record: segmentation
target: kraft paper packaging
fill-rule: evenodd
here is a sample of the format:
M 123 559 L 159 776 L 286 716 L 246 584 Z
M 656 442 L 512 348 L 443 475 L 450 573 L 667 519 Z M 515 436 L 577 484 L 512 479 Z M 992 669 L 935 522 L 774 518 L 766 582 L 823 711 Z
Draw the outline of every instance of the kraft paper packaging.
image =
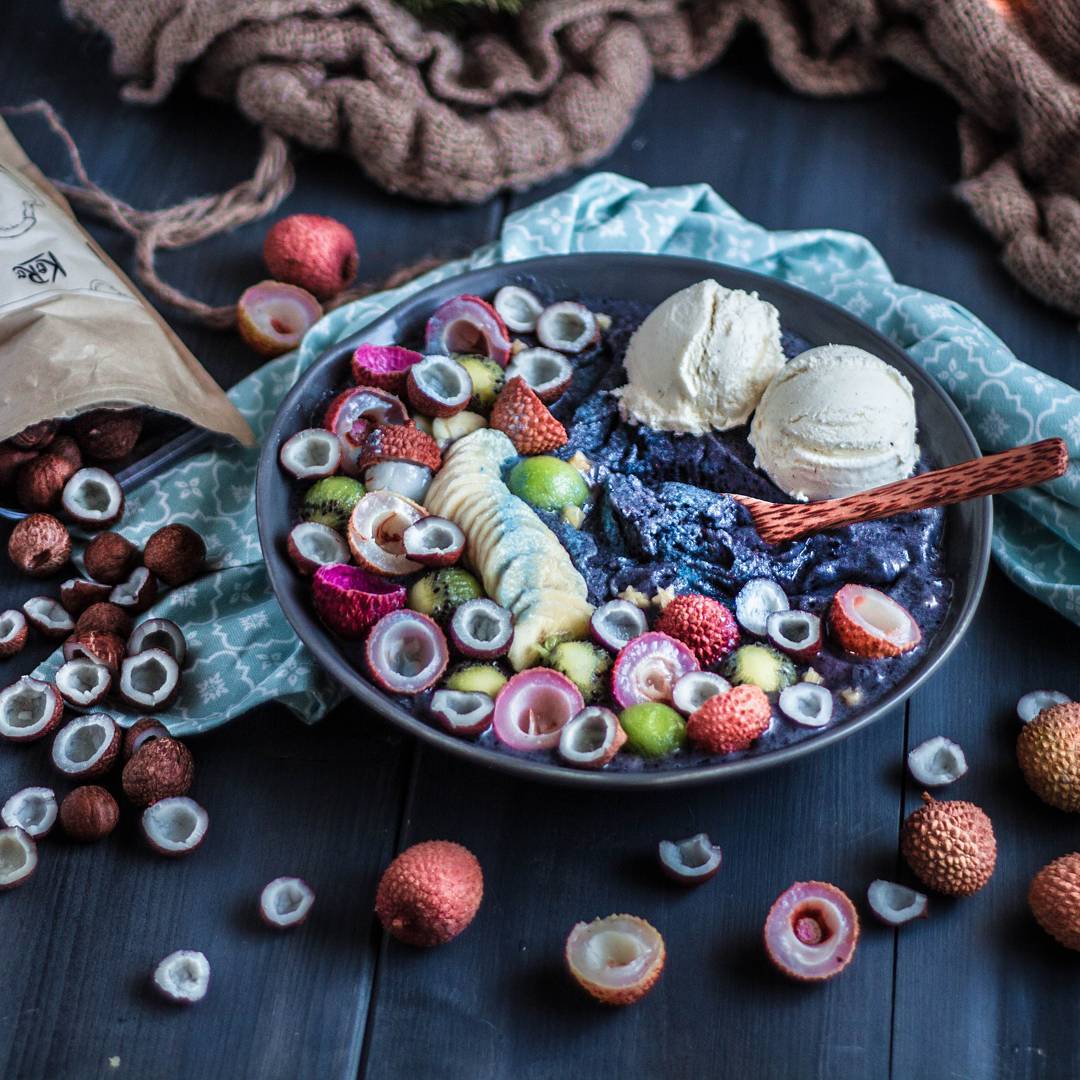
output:
M 147 406 L 184 417 L 198 426 L 233 437 L 247 447 L 255 443 L 251 430 L 221 389 L 126 276 L 79 225 L 65 199 L 33 165 L 6 125 L 0 120 L 0 440 L 9 438 L 29 425 L 45 419 L 71 417 L 90 408 Z

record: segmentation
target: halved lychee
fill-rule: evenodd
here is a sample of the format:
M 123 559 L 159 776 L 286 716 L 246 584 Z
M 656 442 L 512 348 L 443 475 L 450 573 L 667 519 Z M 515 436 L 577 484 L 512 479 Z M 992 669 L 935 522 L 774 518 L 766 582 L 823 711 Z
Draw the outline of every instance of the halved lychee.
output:
M 489 695 L 478 691 L 459 691 L 447 689 L 439 689 L 433 694 L 429 708 L 431 715 L 451 734 L 466 736 L 476 735 L 490 727 L 495 702 Z
M 17 654 L 25 646 L 28 636 L 28 624 L 25 614 L 15 609 L 9 609 L 0 613 L 0 659 L 5 659 Z
M 944 736 L 936 736 L 922 743 L 908 753 L 908 768 L 913 778 L 923 787 L 934 787 L 948 785 L 966 774 L 968 767 L 962 747 Z
M 426 566 L 443 567 L 455 564 L 463 554 L 466 538 L 460 527 L 450 520 L 432 515 L 420 519 L 406 529 L 402 536 L 403 553 L 412 560 Z
M 73 616 L 77 616 L 93 604 L 107 601 L 111 590 L 111 586 L 100 582 L 77 578 L 71 578 L 64 581 L 60 587 L 60 601 L 65 610 Z
M 596 316 L 586 306 L 574 301 L 560 301 L 545 308 L 538 318 L 536 325 L 536 335 L 543 346 L 562 352 L 574 354 L 579 353 L 600 339 L 600 329 Z
M 696 885 L 712 878 L 720 868 L 722 857 L 722 848 L 712 844 L 707 834 L 700 833 L 680 841 L 662 840 L 658 846 L 658 857 L 662 869 L 667 876 L 682 885 Z
M 644 702 L 671 703 L 674 685 L 686 674 L 699 669 L 699 664 L 692 650 L 683 643 L 662 632 L 653 631 L 641 635 L 630 642 L 617 655 L 612 668 L 612 693 L 621 708 L 625 708 Z
M 507 329 L 516 333 L 528 333 L 535 330 L 537 319 L 545 307 L 533 291 L 523 287 L 514 285 L 506 285 L 499 289 L 493 300 L 493 307 L 505 325 Z
M 510 612 L 489 599 L 479 598 L 461 603 L 455 610 L 450 625 L 450 638 L 458 652 L 465 656 L 481 659 L 492 659 L 503 655 L 509 650 L 513 637 L 513 624 Z
M 27 619 L 34 628 L 47 637 L 55 639 L 64 638 L 74 630 L 75 623 L 70 613 L 56 599 L 46 596 L 38 596 L 28 599 L 22 606 Z
M 348 526 L 348 543 L 356 563 L 361 567 L 373 573 L 392 575 L 404 575 L 420 568 L 420 564 L 408 558 L 404 553 L 403 536 L 407 528 L 427 515 L 425 509 L 414 501 L 394 492 L 384 490 L 366 493 L 354 507 Z
M 414 501 L 420 502 L 426 494 L 434 475 L 433 470 L 422 464 L 396 460 L 387 460 L 368 465 L 363 469 L 361 478 L 367 491 L 371 492 L 383 490 L 399 494 Z
M 406 425 L 409 420 L 408 410 L 400 399 L 390 392 L 376 387 L 360 386 L 343 391 L 331 401 L 324 416 L 323 426 L 337 436 L 341 446 L 341 468 L 347 475 L 357 476 L 360 470 L 359 462 L 367 435 L 377 425 Z
M 259 909 L 261 918 L 267 925 L 277 929 L 286 929 L 298 926 L 305 921 L 314 903 L 315 895 L 310 886 L 300 878 L 283 876 L 270 881 L 263 889 L 260 896 Z
M 65 776 L 85 779 L 101 775 L 108 771 L 118 756 L 121 740 L 121 730 L 108 714 L 98 713 L 79 717 L 69 722 L 59 730 L 53 742 L 51 754 L 54 767 Z
M 590 620 L 590 630 L 593 638 L 597 643 L 614 652 L 618 652 L 631 641 L 645 633 L 648 628 L 647 619 L 643 610 L 627 600 L 613 599 L 596 608 Z
M 280 355 L 297 347 L 305 334 L 321 317 L 322 309 L 317 299 L 305 289 L 278 281 L 266 280 L 246 289 L 239 298 L 236 308 L 238 331 L 245 342 L 262 356 L 269 358 Z
M 329 526 L 315 522 L 300 522 L 290 531 L 287 541 L 287 552 L 297 571 L 304 576 L 311 576 L 322 566 L 349 562 L 350 556 L 348 545 L 342 536 Z
M 787 611 L 790 607 L 788 599 L 781 586 L 769 578 L 756 578 L 748 581 L 742 586 L 735 599 L 735 614 L 737 620 L 744 630 L 758 637 L 765 637 L 767 633 L 767 621 L 770 615 L 778 612 Z
M 106 698 L 112 685 L 113 679 L 112 673 L 104 666 L 84 657 L 74 659 L 65 663 L 58 669 L 54 678 L 55 687 L 65 702 L 78 709 L 90 709 L 98 705 Z
M 0 830 L 0 892 L 12 889 L 24 883 L 35 871 L 38 861 L 37 847 L 34 839 L 20 827 L 10 827 Z
M 445 637 L 439 626 L 430 618 L 418 612 L 402 609 L 383 616 L 370 632 L 365 647 L 365 659 L 372 678 L 380 687 L 392 693 L 415 695 L 429 688 L 437 682 L 445 670 L 449 656 Z
M 881 922 L 891 926 L 899 926 L 916 919 L 928 917 L 928 899 L 926 895 L 907 886 L 877 878 L 867 889 L 867 900 L 872 912 Z
M 23 676 L 13 684 L 0 691 L 0 737 L 17 742 L 34 740 L 45 736 L 57 728 L 63 716 L 63 701 L 54 688 L 46 682 L 27 676 Z
M 430 417 L 448 417 L 464 410 L 472 397 L 473 389 L 471 378 L 467 370 L 455 360 L 446 355 L 430 355 L 409 369 L 406 383 L 409 403 L 422 415 Z
M 373 386 L 398 395 L 404 392 L 409 369 L 423 359 L 422 354 L 397 345 L 362 344 L 355 350 L 350 364 L 354 382 L 360 386 Z
M 584 701 L 581 691 L 572 681 L 556 671 L 546 668 L 534 668 L 518 673 L 508 680 L 497 695 L 493 720 L 493 731 L 502 743 L 515 750 L 532 751 L 551 749 L 558 745 L 563 727 L 584 708 Z
M 653 988 L 664 967 L 667 952 L 660 932 L 644 919 L 632 915 L 619 914 L 576 924 L 567 938 L 564 954 L 569 972 L 582 988 L 601 1003 L 612 1005 L 628 1005 L 640 1000 Z
M 684 715 L 688 716 L 695 712 L 708 700 L 731 689 L 731 682 L 716 673 L 705 671 L 691 671 L 679 678 L 672 688 L 672 705 Z
M 883 592 L 867 586 L 849 584 L 842 587 L 834 596 L 830 610 L 831 625 L 834 635 L 845 650 L 858 656 L 869 658 L 893 657 L 914 649 L 922 639 L 921 630 L 909 611 Z
M 302 480 L 312 480 L 334 475 L 340 466 L 342 455 L 341 443 L 334 433 L 323 428 L 310 428 L 299 431 L 283 443 L 279 455 L 280 464 L 294 478 Z
M 608 764 L 617 754 L 628 738 L 613 710 L 600 706 L 587 706 L 574 716 L 564 725 L 559 734 L 558 752 L 564 762 L 575 767 L 598 769 Z
M 788 610 L 770 613 L 766 621 L 766 632 L 770 642 L 777 648 L 796 660 L 807 662 L 820 651 L 822 643 L 821 625 L 819 617 L 809 612 L 800 610 Z
M 831 720 L 833 709 L 833 697 L 831 691 L 826 687 L 817 683 L 801 682 L 788 687 L 781 691 L 778 701 L 778 707 L 787 718 L 804 727 L 817 728 L 826 727 Z
M 192 1004 L 203 999 L 207 992 L 210 979 L 210 964 L 202 952 L 191 950 L 178 950 L 165 957 L 153 971 L 152 983 L 159 994 L 169 1001 L 179 1004 Z
M 312 584 L 312 597 L 315 610 L 325 625 L 332 631 L 347 639 L 359 639 L 381 617 L 404 606 L 407 594 L 404 587 L 390 582 L 361 568 L 342 563 L 320 567 L 315 573 Z
M 109 601 L 132 614 L 140 613 L 152 605 L 157 595 L 157 583 L 152 573 L 144 565 L 135 568 L 127 579 L 114 587 L 109 596 Z
M 187 655 L 187 643 L 183 631 L 174 621 L 163 618 L 152 618 L 143 621 L 132 631 L 127 644 L 128 655 L 133 656 L 151 649 L 163 650 L 170 655 L 175 662 L 182 667 Z
M 45 837 L 55 824 L 58 814 L 58 805 L 54 790 L 47 787 L 26 787 L 9 797 L 0 811 L 0 819 L 7 828 L 19 828 L 35 840 Z
M 122 489 L 113 475 L 101 468 L 89 467 L 77 470 L 65 484 L 61 497 L 61 506 L 67 518 L 85 529 L 94 530 L 107 528 L 119 520 L 123 513 L 124 497 Z
M 490 304 L 476 296 L 466 294 L 448 299 L 434 311 L 427 322 L 425 337 L 425 352 L 429 354 L 449 355 L 456 354 L 485 356 L 505 368 L 510 356 L 510 343 L 508 331 L 502 319 Z
M 1064 693 L 1054 690 L 1036 690 L 1023 695 L 1017 703 L 1017 715 L 1021 723 L 1028 723 L 1044 710 L 1058 704 L 1068 704 L 1071 699 Z
M 537 347 L 518 351 L 506 369 L 506 379 L 521 376 L 543 403 L 551 404 L 569 388 L 573 377 L 573 367 L 565 355 L 550 348 Z
M 859 936 L 858 914 L 849 897 L 840 889 L 829 883 L 812 881 L 793 884 L 778 897 L 770 909 L 764 928 L 764 944 L 770 960 L 784 974 L 798 981 L 822 981 L 838 974 L 853 960 Z
M 158 800 L 144 810 L 140 820 L 140 827 L 143 835 L 150 847 L 160 854 L 171 857 L 181 857 L 196 849 L 204 840 L 208 828 L 209 820 L 207 811 L 192 798 L 184 796 L 173 796 Z
M 176 699 L 180 686 L 180 666 L 170 653 L 160 648 L 148 648 L 124 660 L 121 665 L 117 686 L 120 697 L 135 709 L 147 712 L 156 712 L 168 707 Z

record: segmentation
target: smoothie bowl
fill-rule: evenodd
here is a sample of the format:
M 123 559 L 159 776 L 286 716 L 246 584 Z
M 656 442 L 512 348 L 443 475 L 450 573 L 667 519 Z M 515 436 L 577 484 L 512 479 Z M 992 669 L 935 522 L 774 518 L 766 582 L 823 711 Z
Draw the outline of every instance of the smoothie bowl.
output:
M 301 378 L 280 408 L 263 448 L 257 480 L 260 535 L 273 588 L 289 620 L 319 660 L 355 697 L 415 735 L 483 765 L 568 784 L 635 787 L 698 782 L 777 764 L 848 735 L 902 702 L 951 652 L 974 614 L 988 563 L 991 513 L 989 499 L 850 526 L 770 547 L 733 494 L 782 501 L 829 498 L 978 455 L 974 438 L 947 397 L 899 348 L 847 312 L 783 282 L 695 259 L 607 254 L 540 259 L 471 272 L 418 293 L 328 352 Z

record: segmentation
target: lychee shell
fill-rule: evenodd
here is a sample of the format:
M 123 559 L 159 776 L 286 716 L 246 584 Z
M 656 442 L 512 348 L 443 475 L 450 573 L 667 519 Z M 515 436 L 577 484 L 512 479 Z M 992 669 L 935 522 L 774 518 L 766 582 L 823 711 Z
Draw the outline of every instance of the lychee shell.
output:
M 1026 781 L 1033 791 L 1047 804 L 1068 812 L 1080 812 L 1080 702 L 1071 702 L 1046 708 L 1034 719 L 1023 727 L 1017 741 L 1017 757 Z
M 990 819 L 981 808 L 967 801 L 939 801 L 924 793 L 924 805 L 912 813 L 904 823 L 901 838 L 901 851 L 912 870 L 927 887 L 946 895 L 963 896 L 976 892 L 988 882 L 996 866 L 996 841 Z
M 483 896 L 483 877 L 479 862 L 468 849 L 451 841 L 429 841 L 416 844 L 397 856 L 382 875 L 376 895 L 375 912 L 385 930 L 407 944 L 429 947 L 450 941 L 464 930 L 474 918 Z
M 1029 905 L 1036 920 L 1043 929 L 1063 946 L 1070 949 L 1080 951 L 1080 853 L 1075 852 L 1056 859 L 1038 872 L 1031 883 L 1028 896 Z

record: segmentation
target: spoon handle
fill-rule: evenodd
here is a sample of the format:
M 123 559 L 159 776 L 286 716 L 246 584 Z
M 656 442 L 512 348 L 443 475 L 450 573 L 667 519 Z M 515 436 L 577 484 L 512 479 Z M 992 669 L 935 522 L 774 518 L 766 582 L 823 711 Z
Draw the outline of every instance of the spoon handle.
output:
M 930 507 L 947 505 L 1032 485 L 1061 476 L 1069 465 L 1068 448 L 1061 438 L 1051 438 L 926 473 L 854 495 L 815 503 L 784 506 L 790 512 L 791 538 L 861 521 L 874 520 Z

